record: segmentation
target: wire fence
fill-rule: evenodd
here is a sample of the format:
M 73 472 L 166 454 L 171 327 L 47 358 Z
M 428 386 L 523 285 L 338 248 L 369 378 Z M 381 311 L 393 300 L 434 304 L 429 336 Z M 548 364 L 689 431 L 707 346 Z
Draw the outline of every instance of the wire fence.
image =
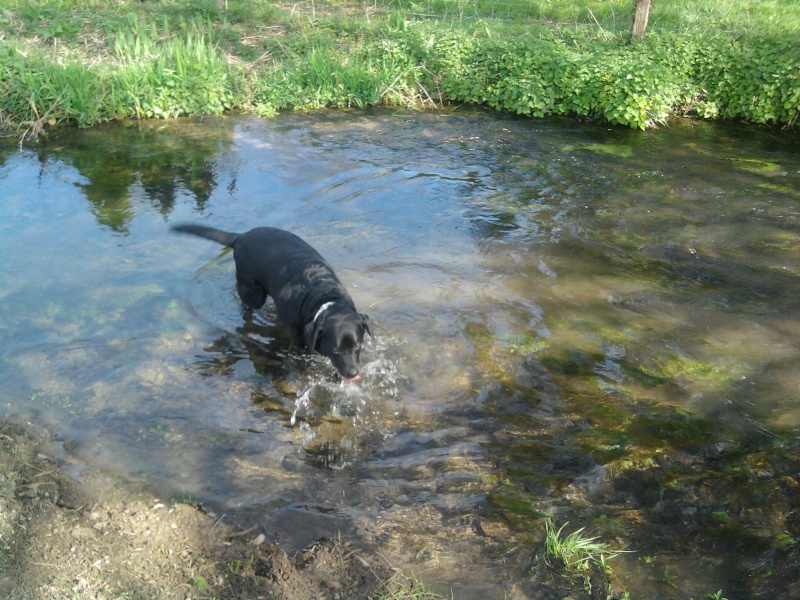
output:
M 579 28 L 593 27 L 611 33 L 631 31 L 636 0 L 586 0 L 579 2 L 571 0 L 300 0 L 282 0 L 293 12 L 309 15 L 313 18 L 340 13 L 354 15 L 360 12 L 366 19 L 392 17 L 409 20 L 429 20 L 466 24 L 482 22 L 511 23 L 517 25 L 542 25 L 573 26 Z M 726 3 L 719 0 L 701 0 L 683 5 L 674 1 L 655 3 L 649 18 L 649 27 L 664 31 L 692 30 L 725 33 L 755 31 L 785 30 L 795 32 L 800 26 L 800 12 L 786 8 L 772 12 L 756 3 L 745 11 L 736 8 L 735 3 Z
M 319 16 L 345 10 L 349 12 L 363 11 L 367 18 L 397 14 L 411 20 L 426 19 L 442 21 L 468 22 L 489 21 L 524 23 L 533 22 L 562 25 L 597 26 L 613 30 L 630 27 L 633 4 L 633 0 L 618 0 L 603 2 L 575 3 L 559 11 L 548 9 L 549 4 L 535 1 L 467 0 L 383 0 L 363 1 L 358 3 L 328 2 L 324 0 L 303 0 L 292 3 L 294 10 Z

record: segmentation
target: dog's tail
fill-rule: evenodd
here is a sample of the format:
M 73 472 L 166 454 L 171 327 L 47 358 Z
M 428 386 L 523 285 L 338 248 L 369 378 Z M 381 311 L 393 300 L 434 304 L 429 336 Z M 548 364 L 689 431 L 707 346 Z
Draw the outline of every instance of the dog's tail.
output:
M 232 247 L 234 243 L 239 236 L 239 234 L 224 231 L 210 227 L 199 225 L 183 224 L 181 225 L 173 225 L 171 228 L 173 231 L 190 234 L 206 238 L 221 244 L 227 247 Z

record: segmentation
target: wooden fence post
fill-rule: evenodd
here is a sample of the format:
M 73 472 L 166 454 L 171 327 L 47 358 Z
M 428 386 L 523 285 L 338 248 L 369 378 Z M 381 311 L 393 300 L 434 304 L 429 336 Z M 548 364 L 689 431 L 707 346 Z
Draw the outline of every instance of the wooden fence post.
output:
M 635 0 L 634 15 L 632 34 L 632 38 L 641 38 L 645 35 L 648 23 L 650 9 L 652 0 Z

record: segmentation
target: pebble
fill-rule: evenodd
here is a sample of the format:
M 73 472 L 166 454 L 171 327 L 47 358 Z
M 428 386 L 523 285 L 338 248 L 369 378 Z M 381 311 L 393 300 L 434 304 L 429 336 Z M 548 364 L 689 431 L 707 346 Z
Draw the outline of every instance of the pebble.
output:
M 79 539 L 90 539 L 98 536 L 98 531 L 91 527 L 79 526 L 74 528 L 71 532 L 72 537 Z

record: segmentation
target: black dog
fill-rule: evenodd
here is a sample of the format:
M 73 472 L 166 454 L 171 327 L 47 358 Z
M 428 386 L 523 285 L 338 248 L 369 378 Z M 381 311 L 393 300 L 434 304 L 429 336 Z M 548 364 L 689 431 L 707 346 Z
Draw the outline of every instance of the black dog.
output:
M 241 235 L 199 225 L 178 225 L 171 228 L 176 231 L 200 236 L 233 248 L 236 267 L 237 291 L 247 310 L 261 309 L 268 294 L 273 298 L 279 320 L 288 326 L 297 344 L 310 352 L 317 352 L 329 358 L 346 383 L 359 379 L 360 352 L 365 331 L 372 335 L 369 317 L 357 312 L 354 303 L 331 267 L 318 252 L 296 235 L 276 228 L 264 227 L 253 229 Z

